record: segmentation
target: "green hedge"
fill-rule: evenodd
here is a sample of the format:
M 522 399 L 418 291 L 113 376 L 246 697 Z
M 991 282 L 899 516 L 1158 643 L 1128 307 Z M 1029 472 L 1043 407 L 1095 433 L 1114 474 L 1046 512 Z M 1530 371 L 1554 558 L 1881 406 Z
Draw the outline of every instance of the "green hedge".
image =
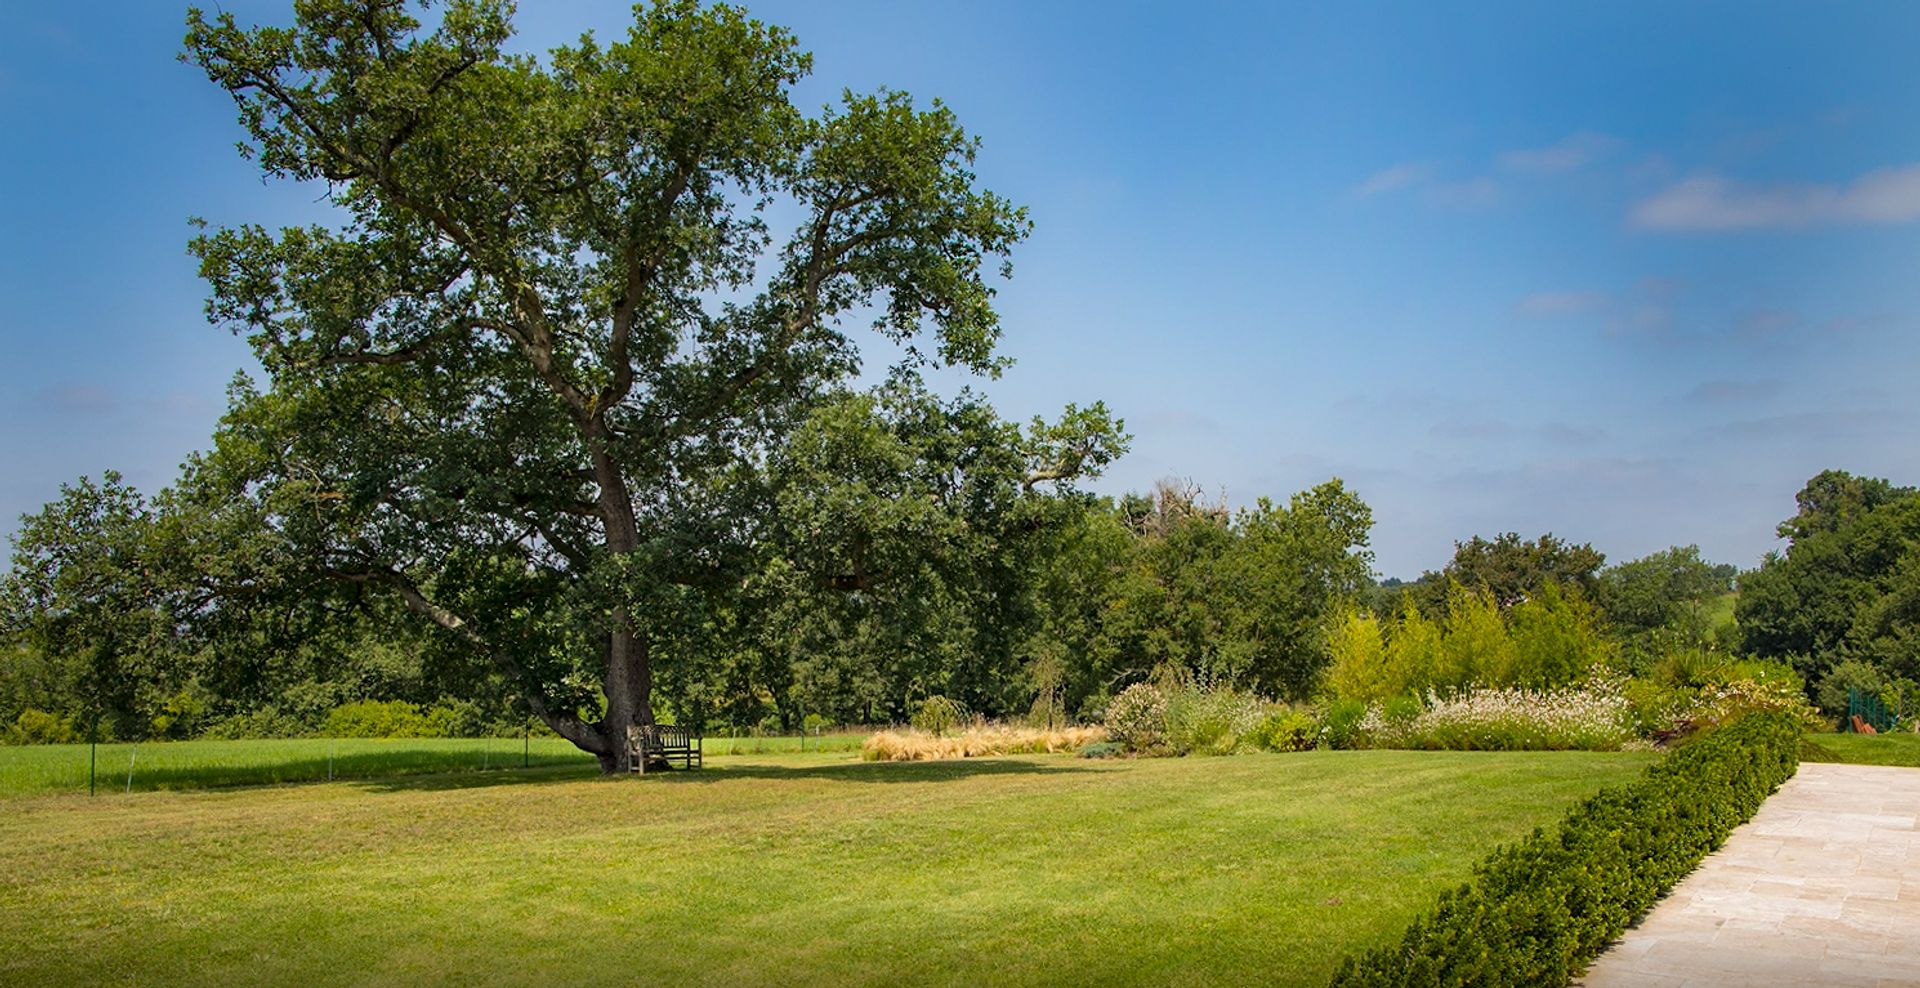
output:
M 1597 955 L 1757 810 L 1761 802 L 1796 770 L 1802 726 L 1786 713 L 1759 713 L 1698 735 L 1649 768 L 1635 784 L 1604 790 L 1575 807 L 1554 833 L 1537 830 L 1523 841 L 1497 849 L 1463 886 L 1443 895 L 1435 911 L 1415 921 L 1399 943 L 1347 960 L 1331 982 L 1337 988 L 1368 986 L 1564 986 Z

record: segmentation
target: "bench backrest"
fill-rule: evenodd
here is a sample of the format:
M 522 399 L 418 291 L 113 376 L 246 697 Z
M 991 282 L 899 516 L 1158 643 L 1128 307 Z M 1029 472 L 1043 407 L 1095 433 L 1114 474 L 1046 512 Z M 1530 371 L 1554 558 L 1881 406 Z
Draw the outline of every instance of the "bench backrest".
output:
M 635 725 L 629 728 L 629 741 L 639 741 L 649 747 L 662 748 L 677 748 L 690 746 L 692 742 L 691 732 L 685 728 L 673 725 Z

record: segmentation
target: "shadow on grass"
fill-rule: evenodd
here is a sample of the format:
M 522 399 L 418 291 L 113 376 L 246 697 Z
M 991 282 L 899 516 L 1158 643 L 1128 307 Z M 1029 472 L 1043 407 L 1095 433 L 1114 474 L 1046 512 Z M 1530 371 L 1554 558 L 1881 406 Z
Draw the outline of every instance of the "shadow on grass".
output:
M 228 768 L 183 766 L 136 767 L 131 783 L 131 791 L 220 792 L 251 788 L 327 784 L 383 785 L 389 783 L 432 782 L 432 788 L 456 789 L 482 786 L 546 781 L 559 778 L 597 775 L 597 766 L 591 757 L 535 757 L 524 769 L 516 757 L 507 764 L 488 767 L 422 759 L 418 764 L 395 766 L 395 760 L 403 761 L 412 751 L 404 750 L 345 755 L 333 759 L 305 758 L 271 764 Z M 101 771 L 98 788 L 102 794 L 116 794 L 128 789 L 125 772 Z
M 783 753 L 710 759 L 704 769 L 655 771 L 623 777 L 602 777 L 594 759 L 588 754 L 536 754 L 524 768 L 518 751 L 483 768 L 470 753 L 396 747 L 372 752 L 343 753 L 333 758 L 299 757 L 265 763 L 226 765 L 136 764 L 130 789 L 137 792 L 227 792 L 250 788 L 344 784 L 369 792 L 449 791 L 545 783 L 598 780 L 671 785 L 722 783 L 737 780 L 814 780 L 855 783 L 919 783 L 955 781 L 978 776 L 1051 774 L 1092 771 L 1064 756 L 1052 756 L 1042 761 L 1015 757 L 916 762 L 868 762 L 855 760 L 849 751 L 844 759 L 781 764 Z M 126 768 L 102 764 L 98 784 L 100 795 L 117 795 L 127 790 Z M 77 791 L 66 785 L 46 792 Z M 83 775 L 76 790 L 87 792 Z
M 825 781 L 874 784 L 947 782 L 982 776 L 1017 775 L 1050 775 L 1091 771 L 1084 766 L 1043 764 L 1031 761 L 985 758 L 922 762 L 845 762 L 820 765 L 728 764 L 691 770 L 679 769 L 649 771 L 646 775 L 602 776 L 594 763 L 484 772 L 477 771 L 431 775 L 394 776 L 349 780 L 355 787 L 374 792 L 408 792 L 456 790 L 560 781 L 603 781 L 609 784 L 662 785 L 710 785 L 745 780 Z
M 738 778 L 799 780 L 810 779 L 867 783 L 896 783 L 953 781 L 979 776 L 1008 775 L 1047 775 L 1089 772 L 1089 768 L 1074 764 L 1056 765 L 1021 759 L 997 758 L 974 758 L 933 761 L 903 762 L 878 762 L 856 761 L 815 765 L 787 766 L 761 763 L 662 773 L 657 777 L 663 781 L 678 784 L 723 782 Z M 655 773 L 647 773 L 646 780 L 656 779 Z M 1052 756 L 1067 762 L 1067 756 Z

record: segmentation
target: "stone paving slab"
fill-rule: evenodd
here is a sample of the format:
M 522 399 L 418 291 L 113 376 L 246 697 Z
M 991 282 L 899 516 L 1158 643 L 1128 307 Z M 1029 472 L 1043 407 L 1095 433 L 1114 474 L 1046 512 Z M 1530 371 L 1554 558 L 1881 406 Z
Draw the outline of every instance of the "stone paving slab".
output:
M 1724 986 L 1839 986 L 1843 988 L 1920 988 L 1920 769 L 1803 763 L 1795 776 L 1763 804 L 1757 814 L 1594 964 L 1578 984 L 1590 988 L 1720 988 Z

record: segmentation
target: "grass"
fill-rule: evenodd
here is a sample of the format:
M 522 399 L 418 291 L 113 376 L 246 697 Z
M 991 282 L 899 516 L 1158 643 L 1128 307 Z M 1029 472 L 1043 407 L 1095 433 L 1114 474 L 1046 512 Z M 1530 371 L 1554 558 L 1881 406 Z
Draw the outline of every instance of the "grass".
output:
M 1345 953 L 1389 941 L 1493 846 L 1558 819 L 1573 802 L 1606 784 L 1628 781 L 1654 755 L 1609 753 L 1449 753 L 1365 751 L 1114 762 L 1046 756 L 867 764 L 838 753 L 716 759 L 705 772 L 603 780 L 583 766 L 250 789 L 16 797 L 0 804 L 0 984 L 444 985 L 503 986 L 649 981 L 681 985 L 1322 984 Z
M 1840 762 L 1857 764 L 1913 767 L 1920 767 L 1920 735 L 1911 731 L 1873 735 L 1850 733 L 1810 734 L 1802 748 L 1802 760 L 1816 762 Z
M 1107 730 L 1097 726 L 1072 726 L 1054 729 L 995 724 L 970 727 L 954 735 L 932 734 L 916 729 L 882 730 L 865 739 L 860 748 L 863 759 L 878 761 L 915 761 L 1020 754 L 1046 754 L 1071 753 L 1107 739 Z
M 592 766 L 593 759 L 566 741 L 548 736 L 524 743 L 522 738 L 470 739 L 309 739 L 102 744 L 97 751 L 96 788 L 103 793 L 357 779 L 511 769 Z M 0 797 L 45 792 L 86 792 L 90 753 L 87 745 L 0 746 Z M 703 748 L 708 757 L 800 751 L 803 742 L 807 751 L 857 751 L 865 734 L 839 734 L 820 737 L 706 737 Z

